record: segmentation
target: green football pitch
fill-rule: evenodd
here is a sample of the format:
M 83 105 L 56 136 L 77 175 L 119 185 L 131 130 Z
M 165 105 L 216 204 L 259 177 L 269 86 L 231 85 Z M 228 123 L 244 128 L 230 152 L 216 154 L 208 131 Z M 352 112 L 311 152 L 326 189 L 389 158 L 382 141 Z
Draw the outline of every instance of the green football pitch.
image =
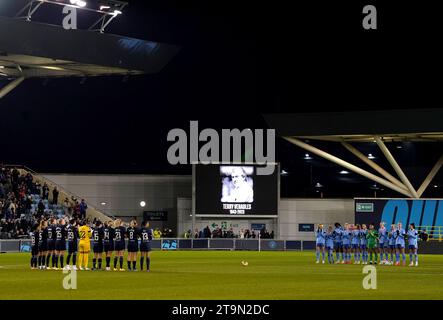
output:
M 363 286 L 363 265 L 343 265 L 315 264 L 314 252 L 265 252 L 243 251 L 154 251 L 152 255 L 151 272 L 77 271 L 77 290 L 67 290 L 63 288 L 63 278 L 67 275 L 60 271 L 29 270 L 29 254 L 23 253 L 14 254 L 10 253 L 0 254 L 0 299 L 185 299 L 368 299 L 443 299 L 443 255 L 421 255 L 419 267 L 377 266 L 377 289 L 365 290 Z M 248 261 L 248 266 L 242 266 L 241 260 Z

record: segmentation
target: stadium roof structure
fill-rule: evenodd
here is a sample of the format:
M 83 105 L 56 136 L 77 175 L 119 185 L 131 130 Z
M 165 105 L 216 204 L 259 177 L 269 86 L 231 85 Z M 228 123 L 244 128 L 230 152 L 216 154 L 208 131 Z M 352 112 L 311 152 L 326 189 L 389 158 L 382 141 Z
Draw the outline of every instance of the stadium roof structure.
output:
M 158 73 L 179 51 L 178 46 L 103 33 L 103 28 L 99 30 L 66 30 L 60 26 L 30 21 L 20 18 L 0 17 L 0 79 L 5 78 L 12 81 L 0 90 L 0 99 L 11 91 L 27 78 L 80 77 L 87 77 L 113 75 L 129 75 L 152 74 Z M 104 16 L 111 15 L 105 13 Z
M 275 129 L 277 133 L 289 142 L 303 149 L 335 163 L 410 198 L 420 198 L 440 169 L 443 165 L 443 153 L 435 164 L 421 185 L 417 190 L 413 187 L 406 175 L 389 150 L 387 144 L 400 141 L 415 142 L 443 142 L 443 109 L 422 109 L 420 110 L 404 110 L 316 113 L 290 114 L 267 114 L 265 118 L 270 127 Z M 337 142 L 374 170 L 378 175 L 372 173 L 311 145 L 310 140 Z M 395 177 L 361 152 L 350 143 L 363 143 L 366 142 L 376 143 L 399 177 Z

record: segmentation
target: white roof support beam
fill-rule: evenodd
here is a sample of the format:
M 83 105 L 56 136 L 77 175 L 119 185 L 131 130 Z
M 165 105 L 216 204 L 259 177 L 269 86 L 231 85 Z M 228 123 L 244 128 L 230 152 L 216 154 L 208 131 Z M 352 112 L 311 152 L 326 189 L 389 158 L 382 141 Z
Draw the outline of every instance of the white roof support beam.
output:
M 2 88 L 0 90 L 0 99 L 1 99 L 13 90 L 25 80 L 25 78 L 24 77 L 20 77 L 15 79 Z
M 418 196 L 421 197 L 423 193 L 427 188 L 435 176 L 443 165 L 443 154 L 431 170 L 428 175 L 425 179 L 420 187 L 417 192 Z
M 292 137 L 284 137 L 284 139 L 297 146 L 312 153 L 324 158 L 341 166 L 356 173 L 361 175 L 382 185 L 393 190 L 409 197 L 413 197 L 413 195 L 408 191 L 391 182 L 373 174 L 354 165 L 339 158 L 319 149 L 308 144 L 296 138 Z
M 411 195 L 415 198 L 419 198 L 419 196 L 414 188 L 394 158 L 389 150 L 379 136 L 375 136 L 374 138 L 377 144 L 385 156 L 392 166 L 403 183 L 408 189 L 409 190 Z
M 376 163 L 370 159 L 353 146 L 350 144 L 346 142 L 342 142 L 341 144 L 348 150 L 356 156 L 361 160 L 372 168 L 384 177 L 396 185 L 403 189 L 408 190 L 406 186 L 399 180 L 393 176 L 388 172 L 381 167 Z

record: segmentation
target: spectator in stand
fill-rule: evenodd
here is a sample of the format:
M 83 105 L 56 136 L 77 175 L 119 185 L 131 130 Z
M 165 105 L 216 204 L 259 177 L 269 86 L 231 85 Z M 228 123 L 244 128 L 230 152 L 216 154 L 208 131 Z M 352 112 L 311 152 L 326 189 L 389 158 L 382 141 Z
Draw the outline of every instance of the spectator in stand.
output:
M 33 191 L 32 193 L 34 194 L 41 195 L 42 191 L 41 186 L 38 182 L 35 185 L 34 183 Z
M 37 214 L 39 217 L 40 219 L 44 214 L 45 206 L 43 202 L 43 200 L 40 200 L 38 204 L 37 210 L 38 208 Z
M 156 228 L 153 233 L 153 237 L 156 239 L 160 239 L 162 235 L 161 231 L 157 228 Z
M 80 219 L 85 219 L 86 217 L 86 212 L 88 207 L 85 201 L 85 199 L 82 199 L 80 204 L 79 207 Z
M 16 169 L 18 168 L 14 168 L 12 171 L 12 176 L 11 174 L 12 181 L 10 182 L 15 183 L 17 183 L 18 185 L 19 175 L 20 175 L 18 170 Z
M 421 233 L 420 231 L 419 238 L 422 239 L 420 240 L 425 242 L 428 241 L 429 236 L 427 232 L 426 233 L 426 229 L 424 229 Z
M 59 204 L 58 203 L 58 200 L 59 192 L 57 188 L 58 187 L 55 187 L 52 192 L 53 196 L 52 204 L 53 203 L 55 205 Z
M 29 195 L 26 197 L 25 204 L 25 213 L 26 215 L 30 215 L 31 214 L 32 204 L 32 199 L 31 195 Z
M 73 215 L 76 219 L 80 219 L 80 203 L 76 200 L 75 199 L 75 203 L 73 207 Z
M 25 177 L 25 182 L 28 190 L 32 190 L 33 178 L 31 174 L 29 173 L 27 173 Z
M 204 238 L 211 238 L 211 232 L 209 226 L 207 226 L 204 230 Z
M 63 207 L 65 212 L 69 214 L 67 215 L 72 215 L 73 208 L 68 198 L 65 198 L 64 202 L 63 203 Z
M 5 192 L 5 188 L 3 184 L 3 183 L 0 182 L 0 199 L 4 199 L 6 195 Z
M 48 200 L 49 196 L 49 188 L 46 183 L 45 183 L 42 189 L 42 199 L 47 200 Z
M 199 233 L 198 229 L 196 227 L 194 234 L 194 238 L 198 239 L 200 234 Z
M 272 239 L 274 239 L 274 231 L 271 231 L 269 238 Z

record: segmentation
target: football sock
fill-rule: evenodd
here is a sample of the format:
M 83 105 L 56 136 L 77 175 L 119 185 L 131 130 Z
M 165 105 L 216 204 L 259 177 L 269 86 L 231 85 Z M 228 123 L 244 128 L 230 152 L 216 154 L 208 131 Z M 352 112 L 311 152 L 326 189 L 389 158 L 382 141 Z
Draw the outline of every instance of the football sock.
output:
M 60 255 L 59 258 L 60 263 L 60 267 L 63 268 L 64 266 L 64 255 Z
M 73 253 L 72 257 L 73 259 L 73 265 L 76 265 L 76 253 Z
M 128 270 L 131 270 L 131 261 L 127 261 Z
M 136 260 L 132 261 L 132 266 L 135 271 L 136 267 Z
M 53 255 L 53 266 L 54 264 L 57 269 L 58 267 L 58 262 L 59 258 L 58 260 L 59 256 L 57 255 Z
M 106 266 L 107 268 L 111 266 L 110 265 L 111 257 L 106 257 Z
M 51 259 L 51 254 L 49 254 L 51 253 L 47 254 L 46 259 L 46 267 L 49 267 L 50 257 Z
M 120 269 L 123 269 L 123 257 L 122 256 L 120 257 L 119 258 Z
M 102 267 L 102 258 L 98 258 L 98 269 L 101 269 Z
M 84 254 L 82 253 L 80 253 L 79 256 L 79 267 L 83 267 L 82 266 L 84 260 L 83 259 Z
M 71 254 L 69 254 L 67 255 L 66 264 L 69 265 L 70 263 Z
M 117 268 L 118 257 L 114 257 L 114 268 Z
M 83 263 L 85 268 L 89 267 L 88 266 L 88 262 L 89 254 L 86 254 L 86 252 L 83 256 Z
M 93 258 L 93 268 L 96 269 L 96 263 L 97 259 L 95 258 Z
M 140 270 L 143 270 L 144 261 L 144 257 L 142 257 L 144 256 L 140 257 Z

